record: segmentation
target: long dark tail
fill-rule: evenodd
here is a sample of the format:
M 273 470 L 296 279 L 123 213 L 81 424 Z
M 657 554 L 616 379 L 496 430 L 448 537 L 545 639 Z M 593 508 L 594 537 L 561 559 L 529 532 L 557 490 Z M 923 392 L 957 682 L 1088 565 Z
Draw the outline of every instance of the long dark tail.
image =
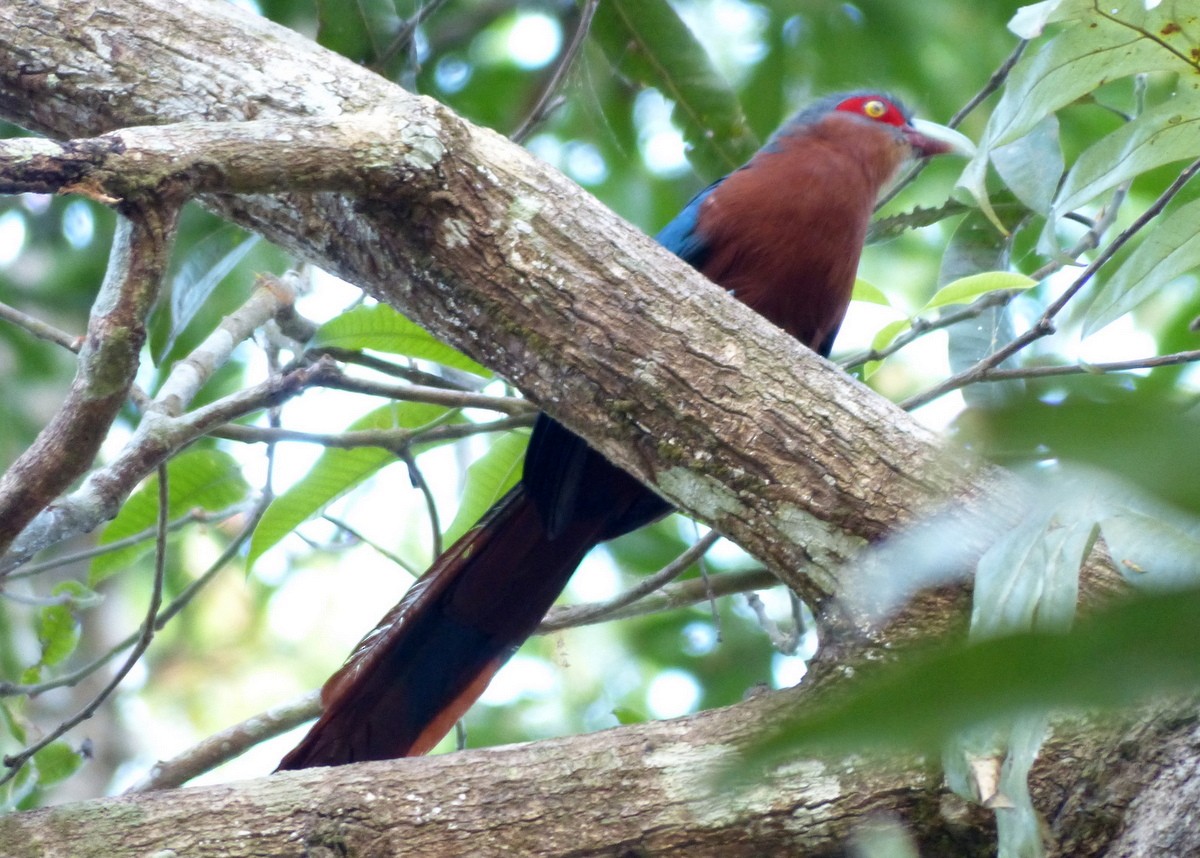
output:
M 294 769 L 423 754 L 438 742 L 484 690 L 492 676 L 534 630 L 586 553 L 612 529 L 609 516 L 575 519 L 551 538 L 523 485 L 518 485 L 489 512 L 479 524 L 447 550 L 359 645 L 341 669 L 328 680 L 321 693 L 325 711 L 301 743 L 282 760 L 278 769 Z

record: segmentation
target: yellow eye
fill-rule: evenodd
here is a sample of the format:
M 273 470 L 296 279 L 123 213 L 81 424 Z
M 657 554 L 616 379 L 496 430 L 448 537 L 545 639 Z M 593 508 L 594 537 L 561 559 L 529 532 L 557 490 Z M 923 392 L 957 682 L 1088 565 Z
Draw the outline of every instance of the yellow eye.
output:
M 874 99 L 865 102 L 862 107 L 863 113 L 868 117 L 874 119 L 879 119 L 885 116 L 888 111 L 887 105 L 882 100 Z

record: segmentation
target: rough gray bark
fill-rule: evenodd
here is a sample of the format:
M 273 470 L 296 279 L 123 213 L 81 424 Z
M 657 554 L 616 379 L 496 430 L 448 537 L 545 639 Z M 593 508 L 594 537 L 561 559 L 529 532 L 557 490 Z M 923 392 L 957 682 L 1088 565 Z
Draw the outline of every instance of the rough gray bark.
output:
M 0 6 L 0 115 L 56 138 L 85 137 L 131 125 L 388 112 L 415 128 L 426 158 L 403 165 L 403 180 L 358 200 L 332 194 L 209 198 L 208 205 L 388 301 L 513 380 L 537 402 L 676 502 L 738 540 L 817 604 L 842 591 L 844 563 L 860 545 L 894 531 L 948 496 L 967 502 L 997 497 L 1004 475 L 971 470 L 944 454 L 931 434 L 714 288 L 553 171 L 490 132 L 471 127 L 434 102 L 413 97 L 297 36 L 218 1 L 112 0 L 103 4 L 47 0 Z M 105 801 L 17 816 L 0 822 L 0 844 L 32 854 L 145 854 L 159 849 L 236 854 L 494 854 L 505 850 L 546 854 L 840 854 L 850 829 L 883 809 L 903 818 L 930 854 L 987 854 L 986 813 L 945 797 L 938 778 L 920 765 L 877 768 L 860 760 L 789 765 L 745 795 L 713 797 L 696 775 L 729 756 L 728 745 L 796 699 L 785 693 L 689 719 L 501 750 L 290 775 L 253 783 Z M 1047 752 L 1036 774 L 1035 793 L 1062 854 L 1102 855 L 1121 826 L 1132 839 L 1140 817 L 1123 811 L 1154 805 L 1146 786 L 1161 771 L 1187 772 L 1156 749 L 1187 746 L 1191 721 L 1159 718 L 1130 730 L 1071 730 Z M 923 598 L 881 642 L 927 634 L 961 618 L 961 591 Z M 1149 829 L 1139 844 L 1168 842 Z M 1170 842 L 1188 855 L 1187 832 Z

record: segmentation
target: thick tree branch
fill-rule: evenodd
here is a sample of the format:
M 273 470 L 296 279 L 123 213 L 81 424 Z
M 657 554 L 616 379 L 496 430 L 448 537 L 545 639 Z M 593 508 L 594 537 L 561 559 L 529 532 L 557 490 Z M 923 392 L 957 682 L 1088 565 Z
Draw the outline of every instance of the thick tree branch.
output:
M 993 503 L 992 514 L 1003 517 L 1005 474 L 961 466 L 943 453 L 934 436 L 731 299 L 530 155 L 426 99 L 415 98 L 297 36 L 217 0 L 198 0 L 186 6 L 139 0 L 110 0 L 103 5 L 48 0 L 0 8 L 0 115 L 51 136 L 88 138 L 116 128 L 204 119 L 218 122 L 384 112 L 439 143 L 365 197 L 319 194 L 206 197 L 208 206 L 387 301 L 499 371 L 616 461 L 754 552 L 817 605 L 843 590 L 843 566 L 861 544 L 883 538 L 948 498 L 959 504 Z M 73 854 L 121 855 L 124 842 L 190 851 L 219 842 L 228 854 L 295 854 L 298 846 L 347 854 L 427 854 L 452 848 L 458 835 L 514 852 L 620 854 L 688 849 L 689 854 L 834 853 L 864 811 L 900 813 L 947 854 L 971 855 L 984 814 L 952 804 L 927 766 L 795 762 L 746 794 L 715 796 L 699 776 L 731 758 L 728 748 L 798 699 L 785 692 L 688 719 L 494 751 L 282 776 L 251 784 L 116 800 L 104 809 L 137 804 L 137 817 L 84 805 L 0 820 L 0 842 L 62 847 L 62 831 L 75 838 Z M 1130 765 L 1115 742 L 1088 736 L 1047 754 L 1037 792 L 1040 808 L 1061 807 L 1065 783 L 1088 787 L 1082 767 Z M 937 596 L 923 602 L 890 639 L 931 633 L 951 614 Z M 180 826 L 182 815 L 220 807 L 220 822 Z M 1092 821 L 1080 813 L 1056 818 L 1057 832 Z M 1141 757 L 1135 775 L 1148 780 L 1160 764 Z
M 8 69 L 0 107 L 13 120 L 57 136 L 86 135 L 143 121 L 270 119 L 361 112 L 393 115 L 401 127 L 420 128 L 426 160 L 405 165 L 404 182 L 377 188 L 373 202 L 326 194 L 211 198 L 211 206 L 292 251 L 364 287 L 496 369 L 609 456 L 761 558 L 816 604 L 838 591 L 837 573 L 863 542 L 880 538 L 949 496 L 988 494 L 998 477 L 976 477 L 941 450 L 931 434 L 727 296 L 543 163 L 486 130 L 473 128 L 431 100 L 414 97 L 271 24 L 214 1 L 189 7 L 187 26 L 153 3 L 122 0 L 106 5 L 105 38 L 121 40 L 121 64 L 87 47 L 85 22 L 62 12 L 73 4 L 46 3 L 0 20 L 0 69 Z M 132 68 L 156 68 L 155 78 L 115 92 L 110 84 Z M 211 57 L 194 48 L 234 28 L 240 35 Z M 62 50 L 72 54 L 71 79 L 48 78 Z M 200 74 L 205 87 L 181 84 Z

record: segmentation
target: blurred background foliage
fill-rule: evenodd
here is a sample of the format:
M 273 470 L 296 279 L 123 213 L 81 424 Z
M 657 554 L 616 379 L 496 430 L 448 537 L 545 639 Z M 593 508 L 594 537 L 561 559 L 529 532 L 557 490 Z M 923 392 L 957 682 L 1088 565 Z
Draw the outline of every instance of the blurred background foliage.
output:
M 1020 3 L 786 0 L 602 0 L 583 45 L 543 117 L 535 109 L 589 5 L 567 0 L 245 0 L 241 4 L 448 106 L 472 121 L 512 135 L 648 233 L 658 230 L 699 189 L 746 158 L 794 108 L 831 91 L 872 86 L 898 94 L 926 118 L 945 122 L 985 86 L 1019 44 L 1006 25 Z M 190 518 L 172 536 L 165 581 L 169 600 L 203 579 L 204 589 L 166 626 L 110 706 L 7 786 L 6 799 L 21 807 L 120 789 L 199 739 L 318 685 L 343 658 L 430 558 L 434 546 L 425 487 L 436 501 L 440 530 L 450 526 L 465 488 L 470 504 L 516 474 L 520 437 L 468 475 L 496 435 L 420 446 L 415 470 L 384 451 L 322 451 L 314 444 L 200 440 L 172 465 L 172 513 Z M 1156 67 L 1097 84 L 1040 112 L 1055 124 L 1024 132 L 1000 182 L 990 173 L 991 206 L 1010 234 L 996 230 L 964 192 L 927 229 L 909 230 L 912 210 L 944 206 L 963 165 L 935 162 L 882 211 L 897 218 L 863 256 L 863 285 L 835 352 L 882 394 L 905 401 L 986 355 L 1038 317 L 1079 268 L 1043 275 L 1059 256 L 1043 235 L 1061 169 L 1144 109 L 1177 96 L 1178 74 Z M 759 687 L 797 682 L 817 641 L 802 627 L 782 653 L 763 626 L 781 625 L 780 639 L 804 613 L 777 589 L 764 594 L 760 615 L 740 596 L 533 639 L 465 720 L 471 746 L 558 735 L 733 703 Z M 921 402 L 916 414 L 940 429 L 958 418 L 965 405 L 1007 408 L 971 412 L 959 437 L 970 447 L 1037 470 L 1074 457 L 1103 468 L 1140 444 L 1147 454 L 1123 470 L 1182 516 L 1198 511 L 1193 480 L 1181 488 L 1159 466 L 1190 449 L 1195 374 L 1182 363 L 1130 376 L 1086 374 L 970 386 Z M 151 544 L 99 559 L 70 557 L 95 545 L 142 533 L 154 521 L 154 484 L 147 484 L 109 529 L 48 553 L 68 561 L 12 582 L 0 602 L 0 679 L 33 685 L 90 662 L 137 628 L 151 575 Z M 0 199 L 0 301 L 74 336 L 81 334 L 106 262 L 114 216 L 85 199 L 29 197 Z M 153 393 L 168 370 L 250 294 L 256 272 L 284 272 L 294 261 L 197 208 L 188 208 L 177 244 L 169 291 L 156 310 L 140 386 Z M 1103 321 L 1085 300 L 1056 319 L 1061 332 L 1021 351 L 1019 366 L 1043 366 L 1133 359 L 1194 349 L 1200 300 L 1191 265 Z M 0 323 L 0 465 L 12 462 L 53 414 L 71 380 L 73 355 L 13 324 Z M 580 603 L 607 598 L 674 559 L 703 530 L 674 517 L 598 550 L 575 577 L 566 599 Z M 1041 275 L 976 323 L 926 336 L 886 360 L 866 360 L 932 311 L 939 286 L 993 268 Z M 255 425 L 334 433 L 356 426 L 425 425 L 430 416 L 382 409 L 379 399 L 315 390 Z M 15 750 L 85 702 L 100 681 L 92 677 L 74 687 L 0 698 L 0 748 Z M 200 394 L 211 401 L 262 377 L 289 348 L 265 340 L 243 346 Z M 384 319 L 385 329 L 320 328 L 342 350 L 367 350 L 397 365 L 427 355 Z M 1179 165 L 1146 163 L 1122 186 L 1114 230 L 1129 223 L 1179 175 Z M 311 291 L 298 303 L 299 313 L 321 326 L 362 301 L 356 291 L 317 272 L 304 272 Z M 214 566 L 264 497 L 282 498 L 241 560 Z M 266 773 L 296 736 L 265 743 L 208 779 Z M 504 383 L 470 367 L 443 369 L 425 359 L 411 367 L 474 390 L 505 394 Z M 723 542 L 703 563 L 713 577 L 756 567 L 750 558 Z M 995 95 L 960 125 L 974 139 L 988 138 Z M 103 448 L 108 458 L 127 440 L 138 414 L 129 407 Z M 1064 249 L 1083 234 L 1088 223 L 1053 222 Z M 1165 449 L 1138 414 L 1154 413 L 1171 428 Z M 271 516 L 317 516 L 269 536 Z M 53 791 L 48 789 L 78 767 L 85 736 L 90 763 Z M 1086 403 L 1074 411 L 1045 411 L 1066 401 Z M 435 420 L 493 420 L 472 412 Z M 1022 164 L 1050 170 L 1022 178 Z M 333 480 L 317 492 L 311 472 Z M 1171 204 L 1183 206 L 1195 193 L 1185 189 Z

